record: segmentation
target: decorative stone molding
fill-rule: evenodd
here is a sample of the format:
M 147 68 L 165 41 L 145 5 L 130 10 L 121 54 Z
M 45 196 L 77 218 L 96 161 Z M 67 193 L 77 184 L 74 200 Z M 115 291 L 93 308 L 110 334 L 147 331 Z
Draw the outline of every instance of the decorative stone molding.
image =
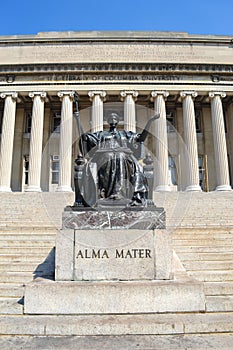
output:
M 9 96 L 13 99 L 11 100 L 15 100 L 17 103 L 18 97 L 18 93 L 16 92 L 3 92 L 5 93 L 1 93 L 0 96 L 3 100 L 4 99 L 8 96 Z
M 73 102 L 74 98 L 74 91 L 59 91 L 57 94 L 57 95 L 60 99 L 62 101 L 64 97 L 64 96 L 68 96 Z
M 30 98 L 34 99 L 36 96 L 40 96 L 41 100 L 45 101 L 47 96 L 46 92 L 29 92 L 29 94 L 28 94 Z
M 134 100 L 135 101 L 137 100 L 138 92 L 133 90 L 132 91 L 124 90 L 126 91 L 122 91 L 120 92 L 121 100 L 124 101 L 126 97 L 130 95 Z
M 191 96 L 193 99 L 197 97 L 198 95 L 199 94 L 195 91 L 184 91 L 180 92 L 180 95 L 182 99 L 186 98 L 187 96 Z
M 212 99 L 217 96 L 218 96 L 222 99 L 226 97 L 226 93 L 224 92 L 219 92 L 211 91 L 213 92 L 209 92 L 209 97 Z
M 151 101 L 154 102 L 154 101 L 157 97 L 161 95 L 162 97 L 163 95 L 163 97 L 166 102 L 167 97 L 169 96 L 169 92 L 167 91 L 152 91 L 151 94 Z
M 93 101 L 93 99 L 94 99 L 96 95 L 100 97 L 104 102 L 106 97 L 106 93 L 105 91 L 101 91 L 93 90 L 94 91 L 90 91 L 88 92 L 88 96 L 89 96 L 91 101 Z

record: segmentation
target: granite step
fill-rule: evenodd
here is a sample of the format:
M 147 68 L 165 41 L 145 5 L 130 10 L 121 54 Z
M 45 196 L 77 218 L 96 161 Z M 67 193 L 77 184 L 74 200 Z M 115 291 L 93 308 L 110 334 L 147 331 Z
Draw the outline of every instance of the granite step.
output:
M 18 241 L 12 240 L 7 240 L 1 241 L 0 239 L 0 248 L 7 248 L 8 246 L 8 252 L 11 251 L 11 248 L 18 247 L 36 247 L 39 252 L 41 246 L 42 247 L 50 247 L 54 245 L 55 244 L 55 240 L 43 240 L 39 241 L 37 240 L 31 241 L 30 239 L 26 240 L 25 239 L 23 240 L 16 240 Z
M 43 235 L 52 234 L 56 234 L 57 230 L 54 226 L 49 227 L 47 226 L 41 225 L 43 226 L 33 226 L 33 225 L 25 227 L 23 226 L 14 226 L 16 227 L 2 226 L 0 224 L 0 233 L 1 235 L 6 234 L 4 235 L 13 234 L 36 234 Z
M 17 242 L 22 240 L 23 241 L 45 241 L 54 241 L 56 237 L 56 235 L 54 234 L 24 234 L 18 233 L 20 234 L 0 234 L 0 244 L 2 244 L 2 242 L 7 241 L 7 242 L 12 241 Z
M 233 333 L 233 312 L 222 313 L 188 313 L 146 314 L 124 315 L 62 315 L 23 315 L 22 317 L 5 315 L 0 316 L 0 335 L 45 335 L 50 336 L 77 335 L 81 336 L 88 335 L 129 335 L 152 334 L 156 335 L 169 334 L 217 333 L 216 332 Z
M 220 296 L 220 298 L 207 298 L 208 311 L 228 311 L 232 310 L 233 300 L 233 282 L 204 282 L 204 289 L 206 296 Z M 24 289 L 23 285 L 5 284 L 0 284 L 0 296 L 17 296 L 19 297 L 23 295 Z M 224 298 L 227 294 L 231 298 Z M 228 308 L 230 304 L 230 309 Z M 30 276 L 30 280 L 32 279 Z
M 1 350 L 14 350 L 18 349 L 29 350 L 66 350 L 70 349 L 75 350 L 120 350 L 118 349 L 131 350 L 135 349 L 142 350 L 204 350 L 209 349 L 220 350 L 232 350 L 233 337 L 233 333 L 207 334 L 198 333 L 185 335 L 181 334 L 171 335 L 135 335 L 113 336 L 70 336 L 16 336 L 2 336 L 0 339 L 0 346 Z
M 204 289 L 205 295 L 209 295 L 207 296 L 213 295 L 211 296 L 218 295 L 233 295 L 233 282 L 205 282 L 204 285 Z
M 224 245 L 216 247 L 217 246 L 194 246 L 196 247 L 190 246 L 183 246 L 181 243 L 179 246 L 175 244 L 174 245 L 174 249 L 176 252 L 185 253 L 190 253 L 188 252 L 197 253 L 233 253 L 233 246 L 224 246 Z
M 232 312 L 233 310 L 233 295 L 219 295 L 217 296 L 206 296 L 206 310 L 209 312 Z
M 0 314 L 7 314 L 18 315 L 22 315 L 23 313 L 23 307 L 21 298 L 15 297 L 1 297 L 0 300 Z M 1 320 L 1 316 L 0 318 Z
M 7 217 L 8 214 L 7 213 L 5 214 L 6 218 L 5 217 L 4 221 L 0 219 L 0 230 L 4 230 L 4 228 L 15 229 L 17 229 L 17 227 L 23 228 L 24 227 L 28 229 L 32 228 L 33 227 L 37 227 L 46 228 L 50 226 L 50 227 L 54 229 L 55 228 L 60 227 L 60 225 L 56 226 L 55 225 L 55 224 L 43 220 L 34 220 L 36 219 L 30 220 L 32 219 L 29 220 L 25 218 L 23 213 L 17 218 L 18 217 L 11 218 L 13 217 Z
M 196 231 L 198 230 L 194 227 L 190 230 L 186 229 L 185 230 L 180 232 L 178 231 L 172 231 L 172 234 L 175 239 L 180 239 L 178 238 L 185 239 L 189 239 L 193 237 L 196 238 L 204 239 L 210 237 L 214 238 L 215 239 L 232 238 L 233 234 L 233 231 L 228 229 L 220 230 L 222 229 L 217 229 L 213 227 L 213 231 L 212 229 L 206 230 L 208 229 Z
M 12 254 L 22 254 L 22 256 L 25 256 L 27 254 L 35 254 L 39 252 L 44 256 L 48 255 L 50 251 L 54 248 L 54 244 L 49 244 L 51 245 L 41 246 L 24 246 L 26 245 L 18 246 L 11 246 L 10 249 L 6 246 L 4 247 L 0 247 L 0 254 L 9 254 L 9 252 Z
M 216 270 L 210 271 L 212 270 L 206 271 L 200 270 L 198 271 L 188 271 L 188 275 L 199 281 L 208 282 L 218 282 L 233 281 L 233 271 L 229 270 Z
M 233 272 L 233 260 L 229 261 L 207 261 L 209 260 L 202 261 L 198 261 L 195 260 L 191 261 L 183 261 L 183 264 L 186 270 L 191 271 L 200 270 L 198 271 L 206 270 L 204 271 L 213 270 L 232 270 L 232 274 Z
M 226 253 L 222 252 L 216 253 L 211 252 L 209 253 L 202 252 L 198 253 L 191 252 L 187 253 L 183 252 L 179 254 L 179 256 L 183 262 L 188 261 L 231 261 L 232 263 L 233 259 L 233 252 L 231 253 Z
M 23 284 L 31 282 L 34 278 L 33 273 L 31 272 L 1 272 L 0 275 L 0 283 L 11 283 L 15 284 L 18 283 Z M 35 275 L 38 277 L 43 276 L 44 276 L 43 273 L 39 273 Z
M 23 284 L 4 283 L 0 283 L 0 297 L 16 297 L 20 298 L 23 297 L 25 288 Z
M 26 262 L 39 263 L 45 259 L 47 255 L 46 253 L 42 254 L 44 253 L 24 254 L 1 254 L 0 252 L 0 262 L 3 263 L 10 262 L 8 263 L 18 262 L 16 263 Z M 1 248 L 0 251 L 1 253 Z
M 183 247 L 188 246 L 194 247 L 205 246 L 210 246 L 210 244 L 217 247 L 220 246 L 231 245 L 232 250 L 233 248 L 233 239 L 231 238 L 216 239 L 210 238 L 201 239 L 197 238 L 198 239 L 193 238 L 191 239 L 183 240 L 173 239 L 173 241 L 176 247 L 177 246 L 182 245 Z
M 44 263 L 43 261 L 39 263 L 32 262 L 28 263 L 4 263 L 0 263 L 0 273 L 5 271 L 10 272 L 34 272 L 35 270 L 38 272 L 45 272 L 49 270 L 50 271 L 54 269 L 54 265 L 53 262 L 48 261 L 48 262 L 45 261 Z
M 223 226 L 214 226 L 210 224 L 209 223 L 208 227 L 185 227 L 187 228 L 178 227 L 173 231 L 174 235 L 187 235 L 191 233 L 195 235 L 201 234 L 206 235 L 210 234 L 229 233 L 233 233 L 233 229 L 232 225 L 228 226 L 227 225 Z

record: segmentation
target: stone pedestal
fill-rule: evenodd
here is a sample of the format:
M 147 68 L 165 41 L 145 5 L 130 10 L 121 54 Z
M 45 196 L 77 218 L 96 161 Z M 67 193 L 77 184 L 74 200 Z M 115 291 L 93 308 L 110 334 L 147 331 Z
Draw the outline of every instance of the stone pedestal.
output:
M 122 208 L 116 204 L 117 205 L 112 206 L 107 209 L 105 205 L 99 206 L 101 210 L 90 210 L 90 208 L 80 207 L 66 207 L 62 215 L 62 229 L 87 230 L 112 230 L 119 229 L 123 230 L 134 229 L 146 230 L 155 229 L 165 229 L 165 213 L 164 208 L 150 207 L 146 208 L 143 210 L 138 209 L 130 210 Z
M 127 281 L 138 280 L 173 279 L 172 264 L 172 252 L 169 233 L 165 230 L 80 230 L 64 229 L 59 232 L 57 236 L 56 247 L 56 267 L 55 274 L 57 281 L 95 281 L 106 280 L 104 281 L 118 280 Z
M 177 312 L 205 311 L 205 300 L 202 283 L 192 280 L 182 271 L 181 277 L 174 278 L 174 268 L 177 264 L 172 249 L 170 233 L 165 229 L 165 213 L 163 208 L 148 207 L 143 210 L 120 209 L 117 205 L 108 210 L 96 210 L 88 208 L 81 208 L 67 207 L 63 214 L 63 228 L 58 232 L 56 243 L 55 281 L 39 279 L 26 286 L 25 297 L 25 314 L 121 314 Z
M 194 281 L 181 280 L 179 281 L 137 281 L 117 282 L 113 281 L 85 282 L 56 282 L 43 280 L 39 280 L 26 286 L 25 301 L 25 313 L 28 314 L 117 314 L 135 314 L 156 313 L 205 311 L 205 300 L 202 283 Z
M 122 280 L 128 281 L 136 280 L 172 279 L 172 251 L 169 233 L 165 229 L 165 212 L 163 208 L 150 207 L 139 210 L 137 209 L 123 209 L 117 204 L 108 208 L 110 209 L 93 210 L 77 207 L 66 207 L 63 213 L 62 224 L 62 228 L 57 235 L 56 246 L 56 268 L 55 272 L 56 280 L 62 281 L 73 281 Z

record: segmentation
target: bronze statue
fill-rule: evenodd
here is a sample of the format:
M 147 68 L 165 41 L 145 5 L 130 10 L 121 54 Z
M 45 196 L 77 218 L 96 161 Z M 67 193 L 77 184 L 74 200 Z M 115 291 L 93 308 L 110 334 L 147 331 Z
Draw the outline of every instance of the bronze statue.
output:
M 135 133 L 131 131 L 118 131 L 117 126 L 119 121 L 119 117 L 117 113 L 111 113 L 108 118 L 109 130 L 90 133 L 82 133 L 80 141 L 80 149 L 82 154 L 86 159 L 85 164 L 82 168 L 82 177 L 78 186 L 83 199 L 84 206 L 95 206 L 99 200 L 108 200 L 118 202 L 126 199 L 130 199 L 128 206 L 132 207 L 137 206 L 145 206 L 148 190 L 147 180 L 143 172 L 142 167 L 134 155 L 132 150 L 137 143 L 142 144 L 148 135 L 150 125 L 154 120 L 159 118 L 159 114 L 152 117 L 147 123 L 142 133 Z

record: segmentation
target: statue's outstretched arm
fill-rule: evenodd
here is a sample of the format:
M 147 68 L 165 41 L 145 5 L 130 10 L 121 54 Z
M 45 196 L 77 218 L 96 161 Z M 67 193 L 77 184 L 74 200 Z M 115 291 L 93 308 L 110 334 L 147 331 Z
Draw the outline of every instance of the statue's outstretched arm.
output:
M 151 119 L 150 118 L 146 124 L 145 128 L 144 129 L 140 135 L 138 141 L 140 142 L 144 142 L 146 139 L 148 135 L 150 126 L 152 122 L 160 117 L 160 114 L 158 114 L 154 115 Z

